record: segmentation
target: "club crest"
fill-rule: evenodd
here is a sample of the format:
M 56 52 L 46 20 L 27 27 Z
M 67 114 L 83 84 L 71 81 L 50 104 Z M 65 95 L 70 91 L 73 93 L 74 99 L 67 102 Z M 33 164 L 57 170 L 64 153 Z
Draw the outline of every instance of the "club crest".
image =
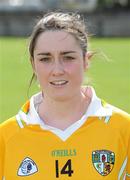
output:
M 114 152 L 107 150 L 95 150 L 97 151 L 93 151 L 92 154 L 92 161 L 95 168 L 100 175 L 105 176 L 109 174 L 112 170 L 114 165 L 115 160 L 115 156 Z
M 31 159 L 27 157 L 27 158 L 24 159 L 20 165 L 19 169 L 18 170 L 18 176 L 28 176 L 33 174 L 37 172 L 38 170 L 36 163 Z

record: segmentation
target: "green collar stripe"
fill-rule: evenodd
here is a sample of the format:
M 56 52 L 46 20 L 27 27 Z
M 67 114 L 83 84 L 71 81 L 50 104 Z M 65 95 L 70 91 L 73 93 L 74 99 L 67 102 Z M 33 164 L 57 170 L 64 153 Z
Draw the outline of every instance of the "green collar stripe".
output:
M 24 128 L 23 122 L 19 116 L 17 114 L 16 119 L 16 120 L 20 128 Z

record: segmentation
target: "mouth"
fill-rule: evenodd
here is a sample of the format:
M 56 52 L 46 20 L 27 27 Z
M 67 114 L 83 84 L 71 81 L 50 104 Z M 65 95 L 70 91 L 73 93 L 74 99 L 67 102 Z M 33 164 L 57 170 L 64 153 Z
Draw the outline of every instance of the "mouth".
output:
M 56 81 L 52 81 L 49 83 L 55 86 L 60 86 L 64 85 L 68 83 L 68 81 L 64 80 L 54 80 Z

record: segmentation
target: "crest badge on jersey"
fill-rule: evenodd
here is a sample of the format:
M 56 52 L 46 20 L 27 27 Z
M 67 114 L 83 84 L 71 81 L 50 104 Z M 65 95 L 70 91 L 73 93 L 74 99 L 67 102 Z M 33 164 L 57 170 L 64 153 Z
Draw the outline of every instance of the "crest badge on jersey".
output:
M 92 154 L 92 161 L 94 166 L 96 170 L 100 175 L 105 176 L 109 174 L 112 170 L 114 165 L 115 160 L 115 156 L 114 152 L 107 150 L 95 150 L 97 151 L 93 151 Z
M 19 169 L 18 170 L 18 174 L 17 172 L 18 176 L 28 176 L 33 174 L 37 172 L 38 170 L 36 163 L 31 159 L 28 157 L 24 159 L 20 165 Z

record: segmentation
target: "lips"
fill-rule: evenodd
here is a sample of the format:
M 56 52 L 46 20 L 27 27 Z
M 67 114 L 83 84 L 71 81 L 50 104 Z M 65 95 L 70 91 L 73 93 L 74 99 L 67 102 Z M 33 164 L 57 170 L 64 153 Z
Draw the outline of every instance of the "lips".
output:
M 51 81 L 50 84 L 57 86 L 59 86 L 64 85 L 68 83 L 68 81 L 64 80 L 54 80 L 56 81 Z

